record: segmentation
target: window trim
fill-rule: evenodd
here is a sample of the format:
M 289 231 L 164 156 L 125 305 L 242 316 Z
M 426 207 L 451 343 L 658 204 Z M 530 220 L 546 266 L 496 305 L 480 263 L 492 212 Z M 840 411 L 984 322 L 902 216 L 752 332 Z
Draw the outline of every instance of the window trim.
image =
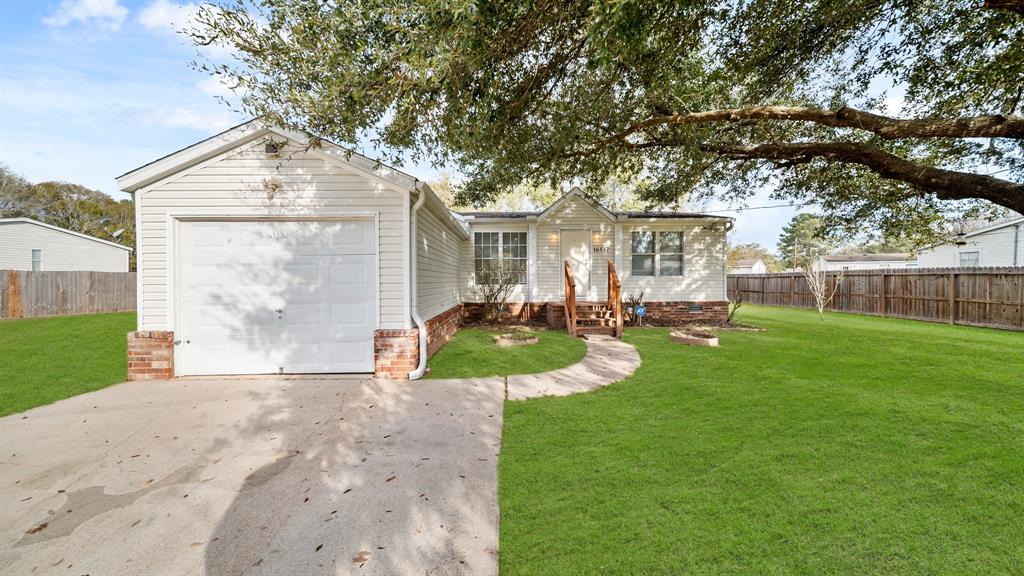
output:
M 505 234 L 522 234 L 526 241 L 522 245 L 526 250 L 526 255 L 522 257 L 510 258 L 512 260 L 522 260 L 524 265 L 524 272 L 522 280 L 515 285 L 518 286 L 528 286 L 529 282 L 529 235 L 528 231 L 512 230 L 473 230 L 472 240 L 473 250 L 472 258 L 473 272 L 473 284 L 477 284 L 476 280 L 477 260 L 489 260 L 493 259 L 498 261 L 500 267 L 505 259 Z M 477 234 L 497 234 L 498 239 L 497 244 L 486 244 L 489 246 L 496 246 L 497 254 L 496 258 L 478 258 L 476 254 L 477 238 Z
M 652 230 L 635 228 L 630 230 L 629 240 L 630 246 L 630 276 L 642 278 L 683 278 L 686 272 L 685 255 L 685 231 L 680 229 Z M 678 254 L 680 258 L 680 269 L 679 274 L 662 274 L 661 257 L 663 253 L 661 249 L 661 237 L 662 233 L 678 233 L 680 241 L 680 252 L 664 252 L 664 254 L 674 255 Z M 654 255 L 654 273 L 649 275 L 633 273 L 633 256 L 650 256 Z M 653 253 L 645 252 L 637 252 L 633 250 L 634 245 L 633 241 L 634 235 L 640 233 L 649 233 L 653 235 Z
M 957 267 L 969 267 L 961 264 L 963 254 L 977 254 L 977 263 L 973 267 L 982 267 L 982 252 L 980 248 L 979 249 L 969 250 L 965 250 L 957 251 L 957 261 L 956 263 Z
M 42 249 L 31 249 L 31 271 L 35 272 L 42 271 Z

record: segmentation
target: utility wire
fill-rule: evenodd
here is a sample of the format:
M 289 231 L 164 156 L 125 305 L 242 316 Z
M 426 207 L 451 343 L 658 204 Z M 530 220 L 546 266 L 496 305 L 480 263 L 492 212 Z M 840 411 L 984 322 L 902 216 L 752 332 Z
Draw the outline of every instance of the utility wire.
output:
M 726 212 L 740 212 L 750 210 L 770 209 L 788 207 L 802 207 L 807 206 L 804 204 L 782 204 L 778 205 L 761 206 L 725 209 L 709 210 L 703 210 L 701 211 L 707 213 Z

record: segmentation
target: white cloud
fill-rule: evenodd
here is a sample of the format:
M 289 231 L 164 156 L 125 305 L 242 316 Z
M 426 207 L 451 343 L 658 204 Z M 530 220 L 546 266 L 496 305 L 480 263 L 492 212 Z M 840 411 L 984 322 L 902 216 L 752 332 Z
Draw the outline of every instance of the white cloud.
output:
M 186 30 L 195 29 L 201 27 L 197 21 L 201 8 L 199 4 L 193 3 L 179 3 L 166 0 L 154 0 L 141 11 L 138 16 L 138 22 L 146 29 L 156 33 L 174 35 Z M 234 52 L 232 48 L 218 43 L 214 43 L 207 46 L 197 47 L 201 53 L 214 60 L 229 60 Z M 208 6 L 209 9 L 216 9 Z
M 201 91 L 209 95 L 213 96 L 228 97 L 235 96 L 235 92 L 231 88 L 220 76 L 210 76 L 197 84 Z
M 192 24 L 198 12 L 199 8 L 197 4 L 191 3 L 182 4 L 171 2 L 167 0 L 155 0 L 139 13 L 138 20 L 147 30 L 175 33 Z
M 54 12 L 42 20 L 47 27 L 62 28 L 76 22 L 112 31 L 118 31 L 128 14 L 128 9 L 120 4 L 118 0 L 62 0 Z
M 222 112 L 199 112 L 191 109 L 177 108 L 164 115 L 161 120 L 162 125 L 174 128 L 186 128 L 209 133 L 214 133 L 222 131 L 238 123 L 230 114 Z

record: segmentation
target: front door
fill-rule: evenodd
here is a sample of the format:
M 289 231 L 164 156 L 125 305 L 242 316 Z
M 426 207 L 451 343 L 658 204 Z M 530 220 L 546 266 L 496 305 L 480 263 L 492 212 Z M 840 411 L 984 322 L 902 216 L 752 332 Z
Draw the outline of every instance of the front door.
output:
M 589 300 L 591 269 L 591 235 L 588 230 L 570 229 L 563 229 L 560 234 L 561 242 L 561 252 L 562 260 L 570 263 L 575 281 L 577 300 Z

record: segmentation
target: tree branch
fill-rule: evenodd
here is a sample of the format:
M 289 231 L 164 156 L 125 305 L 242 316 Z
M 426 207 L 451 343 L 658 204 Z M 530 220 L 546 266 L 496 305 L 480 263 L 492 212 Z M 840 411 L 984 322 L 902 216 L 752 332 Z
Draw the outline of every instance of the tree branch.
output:
M 994 9 L 1010 11 L 1024 16 L 1024 1 L 1020 0 L 985 0 L 982 8 L 989 9 Z
M 809 142 L 781 144 L 702 146 L 702 150 L 733 160 L 759 159 L 775 163 L 799 164 L 809 162 L 816 158 L 865 166 L 883 178 L 906 182 L 920 190 L 934 193 L 939 199 L 950 200 L 982 198 L 1024 214 L 1024 185 L 990 176 L 936 168 L 919 164 L 862 143 Z
M 787 121 L 808 122 L 830 127 L 859 129 L 870 132 L 887 139 L 918 138 L 963 138 L 990 137 L 1024 139 L 1024 116 L 994 115 L 948 119 L 898 119 L 844 107 L 837 110 L 830 110 L 811 107 L 779 106 L 757 106 L 744 108 L 723 109 L 653 117 L 633 124 L 625 129 L 599 141 L 588 148 L 565 153 L 565 157 L 579 157 L 592 155 L 615 143 L 626 140 L 629 136 L 657 126 L 670 125 L 694 125 L 725 122 L 732 123 L 755 121 Z

